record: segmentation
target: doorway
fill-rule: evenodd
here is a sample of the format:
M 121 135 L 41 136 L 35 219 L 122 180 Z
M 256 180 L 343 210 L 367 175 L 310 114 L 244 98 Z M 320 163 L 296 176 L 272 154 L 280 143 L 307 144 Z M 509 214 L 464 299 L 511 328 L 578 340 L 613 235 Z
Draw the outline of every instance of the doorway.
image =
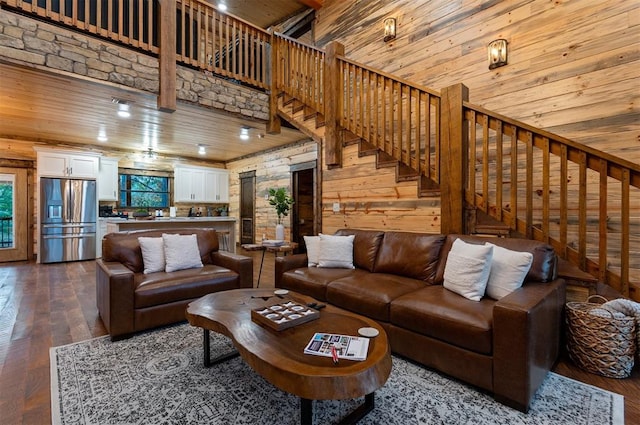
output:
M 317 169 L 315 161 L 295 165 L 291 167 L 292 185 L 292 195 L 295 202 L 292 208 L 291 237 L 293 241 L 299 243 L 299 252 L 306 252 L 306 247 L 304 243 L 304 236 L 309 236 L 316 235 L 319 228 L 317 221 L 317 207 L 316 174 Z
M 240 244 L 251 244 L 255 243 L 255 195 L 256 173 L 255 171 L 240 173 L 239 177 L 240 179 Z
M 0 262 L 19 261 L 28 260 L 29 235 L 29 226 L 28 219 L 31 209 L 28 204 L 28 170 L 23 168 L 14 168 L 0 167 Z

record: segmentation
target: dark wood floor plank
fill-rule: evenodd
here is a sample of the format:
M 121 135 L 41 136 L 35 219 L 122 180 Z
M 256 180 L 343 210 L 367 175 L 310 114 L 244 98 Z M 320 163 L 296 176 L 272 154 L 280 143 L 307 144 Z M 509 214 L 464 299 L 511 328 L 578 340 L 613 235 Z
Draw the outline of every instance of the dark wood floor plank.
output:
M 6 263 L 0 266 L 0 416 L 2 423 L 15 424 L 46 424 L 51 422 L 49 348 L 105 335 L 106 331 L 98 316 L 95 289 L 95 261 L 90 261 L 42 265 L 31 263 Z M 625 399 L 625 424 L 640 424 L 640 368 L 636 366 L 631 377 L 626 379 L 610 379 L 584 372 L 571 363 L 564 354 L 554 370 L 559 374 L 624 395 Z M 266 252 L 260 287 L 274 288 L 274 254 Z M 252 256 L 254 260 L 254 282 L 257 282 L 262 252 L 249 252 L 239 249 L 239 253 Z

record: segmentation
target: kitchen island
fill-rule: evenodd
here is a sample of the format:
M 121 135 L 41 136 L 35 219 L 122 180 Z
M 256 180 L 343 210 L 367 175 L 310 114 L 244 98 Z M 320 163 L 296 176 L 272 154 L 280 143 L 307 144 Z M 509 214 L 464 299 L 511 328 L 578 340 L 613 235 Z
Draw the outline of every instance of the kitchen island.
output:
M 221 232 L 229 232 L 228 241 L 228 251 L 235 252 L 236 241 L 235 230 L 236 218 L 230 217 L 155 217 L 152 219 L 133 219 L 111 218 L 106 220 L 107 224 L 107 233 L 138 230 L 156 230 L 186 228 L 212 228 Z M 223 248 L 221 239 L 221 249 Z

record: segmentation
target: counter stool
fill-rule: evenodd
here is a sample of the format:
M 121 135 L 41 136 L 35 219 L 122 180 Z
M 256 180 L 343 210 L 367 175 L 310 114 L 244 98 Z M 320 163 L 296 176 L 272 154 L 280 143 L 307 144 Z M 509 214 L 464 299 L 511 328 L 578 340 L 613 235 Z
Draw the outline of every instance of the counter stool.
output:
M 230 241 L 229 242 L 230 236 L 230 232 L 228 231 L 221 230 L 217 230 L 218 236 L 219 237 L 220 249 L 225 251 L 229 251 Z

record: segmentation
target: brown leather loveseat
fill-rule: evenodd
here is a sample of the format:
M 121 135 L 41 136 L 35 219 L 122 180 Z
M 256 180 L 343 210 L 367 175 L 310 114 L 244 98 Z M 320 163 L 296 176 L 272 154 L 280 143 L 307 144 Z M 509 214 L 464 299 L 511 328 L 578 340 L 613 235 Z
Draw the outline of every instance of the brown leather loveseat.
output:
M 344 229 L 336 235 L 355 235 L 353 245 L 354 269 L 307 267 L 307 254 L 276 258 L 275 286 L 296 291 L 374 319 L 386 329 L 393 352 L 493 393 L 497 401 L 526 412 L 535 393 L 559 355 L 562 310 L 565 303 L 565 282 L 556 277 L 556 254 L 549 245 L 530 240 L 491 238 L 455 235 L 441 235 Z M 448 254 L 457 237 L 469 243 L 483 244 L 487 241 L 512 251 L 526 251 L 533 254 L 533 262 L 522 287 L 497 301 L 486 296 L 479 301 L 472 301 L 443 287 L 443 277 Z
M 104 236 L 103 243 L 103 257 L 96 262 L 97 304 L 100 316 L 113 341 L 119 339 L 138 331 L 185 320 L 185 309 L 188 303 L 209 293 L 238 288 L 249 288 L 253 286 L 253 263 L 252 258 L 219 250 L 217 232 L 212 229 L 173 229 L 169 230 L 138 231 L 111 233 Z M 162 237 L 163 233 L 167 234 L 196 235 L 198 248 L 203 267 L 168 272 L 162 271 L 144 274 L 143 258 L 138 237 Z

